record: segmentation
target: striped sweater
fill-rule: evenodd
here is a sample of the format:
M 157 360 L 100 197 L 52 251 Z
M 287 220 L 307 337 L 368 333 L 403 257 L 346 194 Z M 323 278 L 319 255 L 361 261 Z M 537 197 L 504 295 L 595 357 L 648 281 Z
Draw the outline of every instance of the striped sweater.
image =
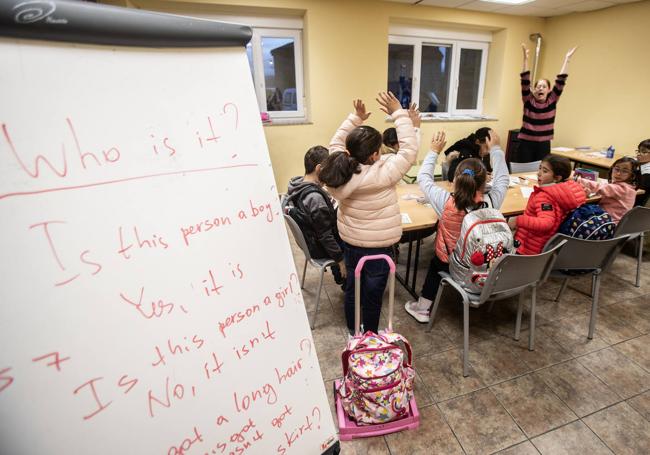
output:
M 549 141 L 553 138 L 554 130 L 554 123 L 557 103 L 563 91 L 568 74 L 560 74 L 556 76 L 555 84 L 544 102 L 540 102 L 536 100 L 531 91 L 530 71 L 521 73 L 521 80 L 522 100 L 524 105 L 523 122 L 518 137 L 521 140 L 525 140 L 535 142 L 544 142 Z

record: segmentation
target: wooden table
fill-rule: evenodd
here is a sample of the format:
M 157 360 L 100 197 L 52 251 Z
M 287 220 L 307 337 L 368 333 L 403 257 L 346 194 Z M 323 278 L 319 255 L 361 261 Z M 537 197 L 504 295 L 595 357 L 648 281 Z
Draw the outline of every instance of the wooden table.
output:
M 413 297 L 417 299 L 416 282 L 419 258 L 422 240 L 432 234 L 438 218 L 433 208 L 428 205 L 418 202 L 416 198 L 424 196 L 418 184 L 401 184 L 397 186 L 398 201 L 401 213 L 407 213 L 412 223 L 402 223 L 403 234 L 402 241 L 409 242 L 405 275 L 396 274 L 397 279 Z M 535 173 L 529 173 L 510 174 L 514 177 L 519 177 L 521 184 L 509 187 L 505 198 L 500 210 L 505 217 L 509 217 L 523 214 L 529 199 L 522 194 L 522 188 L 532 188 L 537 182 Z M 453 184 L 447 181 L 439 181 L 435 183 L 451 192 L 453 188 Z M 597 201 L 599 197 L 589 199 L 590 202 Z
M 557 151 L 551 150 L 551 154 L 564 157 L 574 162 L 576 166 L 583 165 L 587 165 L 605 169 L 610 169 L 614 162 L 623 155 L 616 154 L 613 158 L 607 158 L 603 156 L 592 156 L 592 154 L 598 154 L 598 150 L 578 150 L 572 149 L 568 151 Z

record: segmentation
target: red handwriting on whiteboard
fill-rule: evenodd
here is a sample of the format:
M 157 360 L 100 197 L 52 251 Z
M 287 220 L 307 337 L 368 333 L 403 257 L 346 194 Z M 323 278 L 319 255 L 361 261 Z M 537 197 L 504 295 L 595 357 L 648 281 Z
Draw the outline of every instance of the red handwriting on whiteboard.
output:
M 303 367 L 302 362 L 302 358 L 298 358 L 296 361 L 292 362 L 290 366 L 284 370 L 280 370 L 277 368 L 274 369 L 278 383 L 281 384 L 297 374 Z
M 285 440 L 286 447 L 282 444 L 277 447 L 277 454 L 283 455 L 287 453 L 288 449 L 292 447 L 302 436 L 311 431 L 314 431 L 314 411 L 312 411 L 312 415 L 307 415 L 304 419 L 304 423 L 300 424 L 297 428 L 292 431 L 288 432 L 284 432 Z M 317 417 L 317 421 L 320 422 L 320 410 L 317 406 L 314 409 L 318 410 Z
M 154 395 L 151 389 L 147 393 L 148 401 L 149 414 L 152 419 L 155 415 L 154 410 L 154 405 L 158 405 L 169 409 L 175 401 L 180 401 L 190 394 L 194 397 L 196 396 L 196 390 L 195 386 L 189 386 L 189 388 L 180 383 L 175 384 L 170 386 L 170 378 L 166 377 L 165 383 L 164 398 L 159 398 Z M 174 401 L 171 401 L 173 397 Z
M 202 436 L 195 425 L 193 428 L 193 435 L 185 439 L 180 443 L 178 447 L 172 445 L 168 450 L 167 455 L 184 455 L 195 443 L 199 442 L 203 442 Z
M 292 408 L 285 404 L 283 410 L 280 415 L 272 419 L 271 424 L 273 427 L 277 428 L 281 428 L 283 424 L 286 417 L 292 414 L 292 412 L 291 414 Z
M 251 200 L 249 200 L 249 206 L 247 209 L 243 209 L 239 210 L 237 215 L 238 219 L 242 221 L 247 220 L 250 218 L 254 219 L 258 217 L 265 217 L 266 221 L 270 223 L 274 221 L 274 213 L 270 203 L 265 203 L 259 204 L 255 203 Z
M 66 278 L 61 281 L 55 282 L 55 286 L 63 286 L 77 279 L 82 274 L 80 273 L 69 272 L 63 263 L 60 257 L 59 252 L 55 246 L 52 233 L 50 231 L 50 225 L 55 225 L 66 224 L 65 221 L 50 220 L 34 224 L 29 227 L 29 229 L 40 228 L 42 227 L 43 231 L 42 231 L 46 239 L 51 253 L 60 270 L 66 273 Z M 90 257 L 90 250 L 84 250 L 79 255 L 79 260 L 84 266 L 84 270 L 91 275 L 95 275 L 102 270 L 102 266 L 95 260 Z
M 112 402 L 112 400 L 104 404 L 100 400 L 95 386 L 95 382 L 104 379 L 101 377 L 97 377 L 86 382 L 74 390 L 72 394 L 76 395 L 83 389 L 87 387 L 91 393 L 94 400 L 95 410 L 89 414 L 83 416 L 83 420 L 87 420 L 90 419 L 106 409 Z
M 38 362 L 48 358 L 53 357 L 52 361 L 46 364 L 48 366 L 56 366 L 57 371 L 61 371 L 61 363 L 70 359 L 70 357 L 60 358 L 59 353 L 57 352 L 51 352 L 53 353 L 46 354 L 32 359 L 32 362 Z
M 121 376 L 119 380 L 118 381 L 118 386 L 121 387 L 127 387 L 123 394 L 126 394 L 131 391 L 132 388 L 138 383 L 138 379 L 134 378 L 133 379 L 129 379 L 128 375 L 124 374 L 126 375 Z
M 172 145 L 169 137 L 165 137 L 158 143 L 156 138 L 154 134 L 150 134 L 150 137 L 154 143 L 152 146 L 155 155 L 163 154 L 169 157 L 174 156 L 177 152 L 176 148 Z
M 228 216 L 215 216 L 215 217 L 194 223 L 186 227 L 181 227 L 180 229 L 185 245 L 189 247 L 189 241 L 190 237 L 209 232 L 216 228 L 232 224 L 231 218 Z
M 245 320 L 250 319 L 252 316 L 261 311 L 260 305 L 255 304 L 241 311 L 237 311 L 232 313 L 223 320 L 218 322 L 219 331 L 224 339 L 226 337 L 226 329 L 230 327 L 238 324 Z
M 169 244 L 165 241 L 163 237 L 157 234 L 153 234 L 149 236 L 143 236 L 136 226 L 131 229 L 123 229 L 121 225 L 118 229 L 119 243 L 119 247 L 118 254 L 121 254 L 126 260 L 130 259 L 133 252 L 129 252 L 130 249 L 134 247 L 138 250 L 145 249 L 160 249 L 164 250 L 169 248 Z
M 198 131 L 196 131 L 197 140 L 201 149 L 205 148 L 204 147 L 204 141 L 207 145 L 210 143 L 214 143 L 216 144 L 219 140 L 221 136 L 218 136 L 215 131 L 212 118 L 209 116 L 207 117 L 208 133 L 205 137 Z
M 253 391 L 238 394 L 237 391 L 233 392 L 233 397 L 236 411 L 239 413 L 248 410 L 252 404 L 258 401 L 263 401 L 269 404 L 276 404 L 278 397 L 274 387 L 270 383 L 266 383 Z
M 254 421 L 249 416 L 247 423 L 238 431 L 231 434 L 227 442 L 222 441 L 217 443 L 210 452 L 213 454 L 224 453 L 228 450 L 228 455 L 242 455 L 256 442 L 263 438 L 264 434 L 257 429 Z M 207 451 L 204 455 L 209 455 Z
M 275 336 L 276 332 L 271 329 L 269 321 L 265 321 L 265 328 L 260 332 L 260 336 L 254 336 L 248 339 L 246 343 L 237 347 L 232 348 L 236 355 L 239 360 L 246 356 L 257 346 L 261 343 L 265 341 L 271 341 L 276 339 Z
M 174 356 L 183 354 L 195 350 L 199 350 L 204 344 L 204 340 L 197 335 L 193 335 L 190 341 L 187 337 L 183 337 L 183 341 L 179 343 L 168 339 L 166 344 L 164 344 L 162 348 L 159 346 L 154 346 L 156 360 L 150 364 L 155 367 L 161 364 L 166 366 L 166 355 Z
M 238 107 L 235 103 L 229 102 L 228 102 L 224 104 L 222 111 L 221 116 L 231 115 L 234 121 L 234 129 L 236 130 L 238 129 L 238 125 L 239 115 Z
M 8 374 L 11 369 L 11 367 L 0 370 L 0 392 L 1 392 L 8 388 L 14 381 L 14 377 L 8 375 Z
M 171 314 L 177 305 L 171 302 L 166 302 L 161 299 L 148 301 L 148 303 L 143 303 L 144 291 L 144 287 L 141 287 L 139 296 L 136 303 L 135 299 L 128 297 L 124 293 L 120 293 L 120 296 L 123 301 L 135 309 L 140 315 L 146 319 L 159 318 L 167 314 Z M 178 306 L 183 313 L 187 314 L 188 312 L 181 303 Z M 149 304 L 152 310 L 149 313 Z
M 223 362 L 220 362 L 216 354 L 212 351 L 211 356 L 209 361 L 204 363 L 204 369 L 207 379 L 210 380 L 212 375 L 221 374 L 221 369 L 224 365 Z
M 218 285 L 215 276 L 214 272 L 212 270 L 208 270 L 208 278 L 201 280 L 204 285 L 204 291 L 207 297 L 213 296 L 220 296 L 221 290 L 224 286 L 222 285 Z
M 60 159 L 56 166 L 47 157 L 37 153 L 34 162 L 33 169 L 30 169 L 22 157 L 13 141 L 6 124 L 2 124 L 2 133 L 11 153 L 23 171 L 29 176 L 36 179 L 41 176 L 41 163 L 47 166 L 53 174 L 64 179 L 68 174 L 68 161 L 65 141 L 61 143 L 60 152 Z M 84 170 L 88 168 L 88 163 L 101 167 L 102 165 L 116 163 L 121 157 L 119 149 L 115 146 L 108 147 L 100 152 L 95 153 L 88 151 L 83 151 L 81 144 L 73 123 L 71 119 L 66 118 L 67 128 L 71 138 L 81 166 Z

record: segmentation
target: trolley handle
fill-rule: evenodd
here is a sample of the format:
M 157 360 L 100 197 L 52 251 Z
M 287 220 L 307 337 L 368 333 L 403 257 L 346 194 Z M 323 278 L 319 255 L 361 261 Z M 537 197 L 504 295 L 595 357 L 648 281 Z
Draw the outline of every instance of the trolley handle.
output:
M 388 325 L 388 331 L 392 331 L 392 324 L 394 308 L 394 297 L 395 275 L 396 266 L 391 257 L 385 254 L 380 254 L 376 255 L 363 256 L 359 261 L 354 271 L 355 279 L 355 336 L 360 336 L 361 312 L 360 304 L 361 272 L 366 261 L 375 260 L 384 260 L 388 263 L 390 271 L 389 278 L 389 302 Z

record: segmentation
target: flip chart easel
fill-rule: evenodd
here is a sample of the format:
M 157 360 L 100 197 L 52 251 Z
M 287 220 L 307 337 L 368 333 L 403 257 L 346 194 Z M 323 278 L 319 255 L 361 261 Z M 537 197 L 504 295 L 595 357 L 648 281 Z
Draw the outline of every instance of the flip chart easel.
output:
M 0 452 L 17 455 L 38 453 L 295 454 L 338 453 L 339 448 L 285 228 L 244 47 L 252 34 L 249 27 L 77 2 L 11 1 L 0 5 L 0 249 L 4 260 L 0 261 Z

